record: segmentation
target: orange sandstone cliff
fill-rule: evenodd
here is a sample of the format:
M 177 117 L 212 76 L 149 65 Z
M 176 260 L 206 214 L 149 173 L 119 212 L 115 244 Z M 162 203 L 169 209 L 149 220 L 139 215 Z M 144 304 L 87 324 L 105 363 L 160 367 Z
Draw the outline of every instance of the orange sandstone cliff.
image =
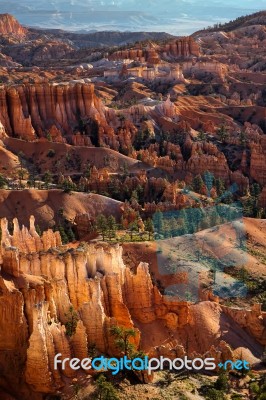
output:
M 65 385 L 68 379 L 75 377 L 75 372 L 68 368 L 63 371 L 53 369 L 53 361 L 55 354 L 62 353 L 62 358 L 71 357 L 84 358 L 88 356 L 88 347 L 95 346 L 101 354 L 119 355 L 108 329 L 113 325 L 135 328 L 138 334 L 134 340 L 137 347 L 140 345 L 149 354 L 176 356 L 185 354 L 185 345 L 188 337 L 190 344 L 190 354 L 213 354 L 217 359 L 226 357 L 229 353 L 233 358 L 233 347 L 240 347 L 232 342 L 232 348 L 222 339 L 220 324 L 223 320 L 233 321 L 232 326 L 233 332 L 236 326 L 256 347 L 266 344 L 264 329 L 266 315 L 257 306 L 255 311 L 229 310 L 224 306 L 206 301 L 195 305 L 163 296 L 153 284 L 149 271 L 148 264 L 141 262 L 134 273 L 125 265 L 122 256 L 122 249 L 119 245 L 111 246 L 106 244 L 88 245 L 73 249 L 61 245 L 60 234 L 49 230 L 40 237 L 35 230 L 34 218 L 31 217 L 29 230 L 25 227 L 20 228 L 17 220 L 13 220 L 14 226 L 13 234 L 9 233 L 7 219 L 1 219 L 2 238 L 1 243 L 0 305 L 0 366 L 2 373 L 0 383 L 8 392 L 22 399 L 42 399 L 44 393 L 54 393 Z M 65 326 L 70 306 L 78 313 L 79 318 L 76 330 L 71 337 L 67 336 Z

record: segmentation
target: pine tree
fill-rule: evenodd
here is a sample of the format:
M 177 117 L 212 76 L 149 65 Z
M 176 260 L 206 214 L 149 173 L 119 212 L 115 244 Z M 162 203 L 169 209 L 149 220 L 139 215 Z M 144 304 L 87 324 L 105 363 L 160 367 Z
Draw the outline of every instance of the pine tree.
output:
M 47 190 L 49 185 L 51 182 L 52 184 L 52 175 L 50 171 L 46 171 L 44 175 L 44 180 Z
M 130 203 L 134 203 L 136 200 L 137 204 L 139 202 L 139 198 L 137 190 L 133 190 L 130 200 Z
M 189 219 L 188 214 L 188 210 L 186 209 L 181 209 L 179 213 L 179 220 L 180 218 L 179 226 L 181 227 L 180 230 L 181 235 L 191 233 L 191 228 Z M 182 234 L 181 232 L 182 230 Z M 193 229 L 192 230 L 193 232 Z
M 135 350 L 135 346 L 130 342 L 130 338 L 134 338 L 136 335 L 136 331 L 132 328 L 127 328 L 116 326 L 115 325 L 110 328 L 110 331 L 111 335 L 115 337 L 115 341 L 116 347 L 120 350 L 122 354 L 126 356 L 131 357 Z
M 217 135 L 219 139 L 220 140 L 224 143 L 225 143 L 229 136 L 229 134 L 224 124 L 217 130 Z
M 64 181 L 62 183 L 61 187 L 64 192 L 70 194 L 72 190 L 74 190 L 76 188 L 74 184 L 66 179 L 64 179 Z
M 106 217 L 102 214 L 100 214 L 97 216 L 96 223 L 97 231 L 102 235 L 103 241 L 105 240 L 105 236 L 107 233 L 108 228 L 107 221 Z
M 7 184 L 8 182 L 6 178 L 4 178 L 0 173 L 0 188 L 4 188 Z
M 246 146 L 247 142 L 247 136 L 245 132 L 246 131 L 241 131 L 240 134 L 239 138 L 240 142 L 240 143 L 242 146 Z
M 220 178 L 214 180 L 214 185 L 216 188 L 216 189 L 218 196 L 221 196 L 225 191 L 225 186 L 223 180 Z
M 119 400 L 119 398 L 116 393 L 115 389 L 112 384 L 111 382 L 108 382 L 105 376 L 101 374 L 96 381 L 97 393 L 97 399 L 100 400 Z
M 207 136 L 206 133 L 205 134 L 203 130 L 200 130 L 198 134 L 198 140 L 201 141 L 205 141 Z
M 61 239 L 63 244 L 67 244 L 69 241 L 68 237 L 63 226 L 61 225 L 60 224 L 58 229 L 61 237 Z
M 258 199 L 259 195 L 260 195 L 261 191 L 260 185 L 258 183 L 254 183 L 250 188 L 250 192 L 251 196 L 255 198 L 256 199 Z
M 202 190 L 204 186 L 204 182 L 201 176 L 199 175 L 198 175 L 193 178 L 193 180 L 192 184 L 193 190 L 197 193 L 201 193 Z
M 154 226 L 152 221 L 151 218 L 148 218 L 145 222 L 145 230 L 148 232 L 149 236 L 149 240 L 151 240 L 151 236 L 154 232 Z
M 107 223 L 107 227 L 109 239 L 112 239 L 110 238 L 115 237 L 115 235 L 117 227 L 115 218 L 112 215 L 108 217 L 106 223 Z
M 79 318 L 77 313 L 74 309 L 73 306 L 70 306 L 68 313 L 64 314 L 67 319 L 66 324 L 65 322 L 66 331 L 66 335 L 70 337 L 74 335 L 76 331 L 77 325 Z
M 228 380 L 228 373 L 227 375 L 226 371 L 221 371 L 221 372 L 218 377 L 214 385 L 215 389 L 225 391 L 227 391 L 229 387 Z
M 75 235 L 71 227 L 69 227 L 67 231 L 67 235 L 70 242 L 71 242 L 75 241 L 76 237 L 75 239 Z
M 169 221 L 172 221 L 168 218 L 164 218 L 163 223 L 163 233 L 162 231 L 164 238 L 168 238 L 172 236 L 171 222 Z
M 35 229 L 37 233 L 40 237 L 42 236 L 42 232 L 39 225 L 36 225 Z
M 139 230 L 139 229 L 138 225 L 136 221 L 134 221 L 129 224 L 130 237 L 132 241 L 133 238 L 133 234 L 134 232 L 138 232 Z
M 153 216 L 153 221 L 155 232 L 160 235 L 163 234 L 163 227 L 164 229 L 163 222 L 163 215 L 161 211 L 157 211 Z
M 213 174 L 208 171 L 207 170 L 204 174 L 204 181 L 206 186 L 208 190 L 208 195 L 210 198 L 210 192 L 213 186 L 214 181 L 214 177 Z

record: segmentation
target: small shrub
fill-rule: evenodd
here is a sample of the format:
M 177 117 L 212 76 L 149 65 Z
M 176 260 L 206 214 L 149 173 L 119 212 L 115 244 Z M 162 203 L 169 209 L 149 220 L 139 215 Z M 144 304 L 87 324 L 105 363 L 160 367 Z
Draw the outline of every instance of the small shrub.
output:
M 113 387 L 112 383 L 107 381 L 106 377 L 104 375 L 100 375 L 96 381 L 97 392 L 97 396 L 96 398 L 100 400 L 119 400 L 119 398 L 114 387 Z
M 49 149 L 48 154 L 47 152 L 47 157 L 50 157 L 51 158 L 55 156 L 55 150 L 53 149 Z
M 77 313 L 74 309 L 72 305 L 71 307 L 70 305 L 69 312 L 64 315 L 67 317 L 67 321 L 65 325 L 66 329 L 66 335 L 70 337 L 74 335 L 76 331 L 77 325 L 79 318 Z
M 226 391 L 228 388 L 228 377 L 226 373 L 224 372 L 222 372 L 218 377 L 214 385 L 215 389 L 223 391 Z
M 222 391 L 214 389 L 215 388 L 212 388 L 207 391 L 206 399 L 207 398 L 209 400 L 224 400 L 225 398 L 225 397 Z

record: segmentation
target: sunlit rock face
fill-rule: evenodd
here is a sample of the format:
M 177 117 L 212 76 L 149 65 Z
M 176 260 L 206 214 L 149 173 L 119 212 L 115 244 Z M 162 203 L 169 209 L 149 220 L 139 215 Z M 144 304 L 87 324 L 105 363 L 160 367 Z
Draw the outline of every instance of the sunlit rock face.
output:
M 263 329 L 265 315 L 258 306 L 251 312 L 229 310 L 225 307 L 208 301 L 192 306 L 188 302 L 163 296 L 154 285 L 151 278 L 148 264 L 141 262 L 134 273 L 125 265 L 122 256 L 122 249 L 119 245 L 111 246 L 106 244 L 88 245 L 74 249 L 62 246 L 59 232 L 46 231 L 40 237 L 35 230 L 34 217 L 30 218 L 30 228 L 20 227 L 17 220 L 13 221 L 14 229 L 12 235 L 8 230 L 6 218 L 1 220 L 2 238 L 1 242 L 0 311 L 1 320 L 0 327 L 0 365 L 7 383 L 12 378 L 14 393 L 19 393 L 21 399 L 41 399 L 44 393 L 53 393 L 64 385 L 66 380 L 75 377 L 75 372 L 68 367 L 64 371 L 53 369 L 54 354 L 61 353 L 63 358 L 72 357 L 85 358 L 88 354 L 88 347 L 95 346 L 102 354 L 120 355 L 109 330 L 112 325 L 135 328 L 137 333 L 133 341 L 138 348 L 142 334 L 145 341 L 146 334 L 135 326 L 151 325 L 150 335 L 158 335 L 152 324 L 159 324 L 170 332 L 180 332 L 180 344 L 172 340 L 165 345 L 154 348 L 150 347 L 149 353 L 174 357 L 185 353 L 181 332 L 188 327 L 192 333 L 198 331 L 198 318 L 210 316 L 210 320 L 199 336 L 199 342 L 192 345 L 193 351 L 198 354 L 208 351 L 218 359 L 230 351 L 230 345 L 219 343 L 215 329 L 210 329 L 214 320 L 218 325 L 222 313 L 227 314 L 237 322 L 241 328 L 245 329 L 262 344 L 266 344 Z M 66 324 L 71 306 L 77 313 L 79 320 L 75 331 L 71 337 L 66 334 Z M 25 375 L 21 378 L 21 370 L 25 371 Z
M 8 14 L 1 14 L 0 17 L 0 34 L 3 35 L 10 35 L 14 36 L 18 38 L 24 38 L 27 33 L 27 29 L 21 26 L 19 23 L 12 15 Z

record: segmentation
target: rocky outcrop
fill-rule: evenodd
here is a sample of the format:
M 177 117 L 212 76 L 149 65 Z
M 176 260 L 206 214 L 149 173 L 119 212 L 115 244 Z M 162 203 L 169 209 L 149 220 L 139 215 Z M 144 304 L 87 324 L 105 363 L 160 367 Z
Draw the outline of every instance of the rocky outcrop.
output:
M 190 62 L 185 62 L 183 66 L 183 70 L 185 77 L 190 76 L 201 77 L 203 73 L 204 74 L 208 73 L 221 78 L 224 79 L 227 73 L 228 73 L 228 69 L 227 65 L 221 63 L 216 61 L 204 61 L 192 62 L 188 61 Z
M 256 340 L 264 346 L 266 346 L 266 332 L 265 328 L 266 322 L 266 313 L 262 313 L 261 304 L 254 304 L 251 308 L 246 310 L 234 308 L 223 307 L 224 312 L 232 318 L 236 322 L 242 327 L 249 331 Z
M 190 349 L 200 355 L 202 349 L 215 353 L 218 359 L 226 354 L 227 344 L 219 352 L 215 346 L 216 328 L 212 330 L 212 319 L 207 322 L 208 312 L 211 312 L 218 326 L 222 311 L 218 304 L 207 302 L 192 307 L 188 302 L 162 295 L 153 283 L 147 264 L 141 262 L 134 273 L 125 266 L 122 256 L 122 247 L 103 244 L 82 245 L 74 250 L 62 245 L 57 233 L 45 232 L 41 237 L 36 233 L 33 218 L 31 218 L 30 229 L 20 228 L 15 219 L 13 235 L 8 232 L 6 219 L 2 220 L 1 264 L 0 283 L 0 364 L 4 378 L 4 386 L 13 379 L 12 393 L 21 399 L 41 399 L 44 393 L 54 393 L 76 375 L 66 363 L 66 369 L 55 369 L 53 363 L 55 354 L 61 353 L 63 358 L 85 358 L 88 354 L 88 348 L 95 346 L 101 354 L 112 355 L 120 354 L 110 333 L 110 327 L 116 325 L 135 329 L 137 335 L 132 340 L 137 348 L 140 343 L 141 329 L 136 329 L 146 324 L 158 324 L 171 335 L 180 332 L 181 341 L 178 345 L 175 340 L 167 340 L 167 345 L 156 349 L 149 345 L 149 354 L 184 354 L 185 338 L 183 341 L 181 331 L 191 329 L 190 339 L 194 345 Z M 223 311 L 229 315 L 260 342 L 264 343 L 264 329 L 265 315 L 258 307 L 253 314 L 242 310 L 235 313 L 225 308 Z M 198 323 L 206 319 L 207 327 L 197 341 L 193 341 L 193 330 L 197 330 Z M 66 327 L 74 311 L 78 319 L 76 328 L 70 334 Z M 20 374 L 25 369 L 25 375 Z
M 126 268 L 122 259 L 122 247 L 99 246 L 92 245 L 74 250 L 59 249 L 61 244 L 58 233 L 44 232 L 41 238 L 36 232 L 32 217 L 29 230 L 24 227 L 20 229 L 16 220 L 14 220 L 14 231 L 12 235 L 8 232 L 6 219 L 2 220 L 1 264 L 1 294 L 0 309 L 1 321 L 6 318 L 5 327 L 1 322 L 0 343 L 4 347 L 8 344 L 4 337 L 6 328 L 10 329 L 9 336 L 11 352 L 6 361 L 11 364 L 10 358 L 20 343 L 19 357 L 26 362 L 25 380 L 35 392 L 51 393 L 63 385 L 62 374 L 68 377 L 73 377 L 73 372 L 69 369 L 62 371 L 54 371 L 53 360 L 55 354 L 60 352 L 66 357 L 85 354 L 88 346 L 95 345 L 100 352 L 108 354 L 117 354 L 117 350 L 108 329 L 113 325 L 133 327 L 133 318 L 142 321 L 144 316 L 146 321 L 154 321 L 158 318 L 169 320 L 171 313 L 184 315 L 178 324 L 186 324 L 187 318 L 183 312 L 184 304 L 180 303 L 167 303 L 152 283 L 147 264 L 140 263 L 135 276 Z M 65 326 L 71 305 L 78 314 L 79 320 L 75 334 L 70 339 L 66 334 Z M 25 282 L 21 285 L 12 285 L 2 278 L 2 274 L 8 274 L 12 281 Z M 17 329 L 9 328 L 12 316 L 17 325 L 21 325 L 20 334 Z M 137 347 L 140 338 L 138 334 L 134 339 Z M 6 303 L 15 309 L 7 311 Z
M 199 46 L 195 40 L 191 37 L 183 37 L 165 45 L 163 49 L 163 51 L 166 55 L 174 57 L 183 57 L 196 56 L 196 57 L 200 55 L 200 50 Z
M 34 141 L 45 138 L 57 142 L 67 142 L 77 145 L 82 145 L 105 146 L 118 150 L 119 146 L 126 149 L 133 141 L 137 130 L 130 121 L 119 121 L 119 113 L 109 112 L 98 97 L 94 94 L 94 84 L 72 83 L 68 84 L 56 84 L 20 85 L 7 88 L 1 91 L 0 98 L 1 114 L 0 121 L 1 125 L 8 135 L 12 137 L 17 137 L 29 141 Z
M 266 145 L 266 141 L 262 140 L 261 144 L 257 144 L 253 143 L 250 146 L 251 151 L 250 162 L 250 174 L 253 179 L 257 182 L 264 186 L 265 184 L 266 186 L 266 162 L 265 157 Z
M 41 251 L 46 251 L 50 249 L 58 247 L 62 244 L 61 239 L 59 232 L 53 232 L 50 228 L 50 230 L 44 232 L 41 237 L 37 234 L 35 227 L 35 218 L 31 215 L 30 222 L 30 226 L 29 230 L 24 226 L 20 229 L 18 221 L 16 218 L 13 221 L 13 233 L 11 236 L 8 230 L 8 222 L 5 218 L 1 220 L 1 229 L 2 233 L 1 242 L 2 256 L 5 252 L 5 250 L 11 247 L 15 247 L 20 253 L 33 253 Z
M 126 59 L 143 62 L 147 62 L 149 64 L 159 64 L 161 60 L 160 59 L 160 55 L 163 55 L 165 57 L 178 58 L 182 57 L 185 58 L 193 56 L 199 57 L 200 53 L 200 48 L 197 42 L 191 37 L 182 37 L 162 46 L 151 44 L 146 47 L 141 48 L 140 46 L 129 50 L 123 50 L 115 52 L 109 55 L 109 60 L 124 60 Z
M 18 37 L 23 38 L 27 33 L 27 29 L 21 26 L 19 23 L 12 15 L 8 14 L 0 14 L 0 34 L 3 35 L 10 35 L 20 38 Z

